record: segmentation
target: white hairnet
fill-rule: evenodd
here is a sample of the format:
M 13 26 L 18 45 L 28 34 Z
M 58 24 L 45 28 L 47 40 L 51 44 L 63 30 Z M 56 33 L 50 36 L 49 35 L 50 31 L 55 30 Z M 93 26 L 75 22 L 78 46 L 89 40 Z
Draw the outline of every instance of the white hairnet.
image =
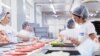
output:
M 1 5 L 0 8 L 0 21 L 4 19 L 4 17 L 6 14 L 3 7 Z
M 72 14 L 82 17 L 85 19 L 87 19 L 89 16 L 89 12 L 85 6 L 83 5 L 81 5 L 77 7 L 72 11 Z

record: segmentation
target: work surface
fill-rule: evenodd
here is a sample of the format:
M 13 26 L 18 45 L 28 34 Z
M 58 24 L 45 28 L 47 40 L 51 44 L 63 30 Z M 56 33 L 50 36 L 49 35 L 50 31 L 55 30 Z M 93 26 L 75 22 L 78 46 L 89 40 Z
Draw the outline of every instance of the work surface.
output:
M 64 52 L 68 52 L 72 55 L 70 56 L 80 56 L 80 54 L 75 47 L 54 47 L 49 44 L 46 44 L 44 47 L 34 51 L 28 53 L 30 54 L 26 55 L 27 56 L 33 55 L 35 53 L 42 53 L 46 54 L 54 52 L 63 51 Z M 8 51 L 12 51 L 13 50 L 16 48 L 16 44 L 11 44 L 4 46 L 0 47 L 0 54 L 4 53 L 4 52 Z M 96 51 L 94 54 L 97 56 L 100 56 L 100 51 Z M 1 56 L 3 55 L 0 55 Z

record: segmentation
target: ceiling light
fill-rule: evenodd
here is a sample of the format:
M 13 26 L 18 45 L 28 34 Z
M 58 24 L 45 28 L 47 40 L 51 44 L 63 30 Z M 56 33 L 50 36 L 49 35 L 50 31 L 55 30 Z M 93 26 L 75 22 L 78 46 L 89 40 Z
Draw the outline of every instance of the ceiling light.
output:
M 52 9 L 54 14 L 56 14 L 56 12 L 53 4 L 50 4 L 50 6 Z M 52 0 L 48 0 L 51 2 L 52 2 Z
M 56 14 L 56 12 L 54 8 L 53 4 L 50 4 L 50 6 L 52 9 L 54 14 Z
M 3 3 L 0 4 L 1 5 L 9 9 L 11 9 L 10 6 L 7 5 Z
M 10 7 L 7 5 L 3 3 L 0 3 L 0 5 L 1 5 L 10 10 Z
M 81 2 L 99 2 L 100 0 L 84 0 Z
M 52 0 L 48 0 L 51 2 L 52 2 Z

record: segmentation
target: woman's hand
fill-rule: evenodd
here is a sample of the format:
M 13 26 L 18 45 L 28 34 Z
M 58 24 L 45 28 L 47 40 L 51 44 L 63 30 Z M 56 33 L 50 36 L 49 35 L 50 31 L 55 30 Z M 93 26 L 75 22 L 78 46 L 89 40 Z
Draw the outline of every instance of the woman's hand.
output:
M 100 43 L 100 42 L 99 38 L 95 38 L 94 41 L 94 42 L 99 43 Z
M 30 40 L 31 39 L 27 36 L 18 34 L 17 37 L 21 39 L 22 41 L 26 42 Z
M 6 35 L 1 32 L 0 33 L 0 44 L 5 44 L 9 43 L 9 41 Z
M 68 39 L 74 44 L 78 46 L 80 43 L 78 40 L 79 39 L 72 38 Z
M 2 35 L 6 35 L 6 33 L 2 30 L 0 30 L 0 34 Z
M 34 38 L 30 38 L 30 41 L 38 41 L 40 40 L 36 37 L 32 37 Z
M 62 42 L 63 40 L 64 42 L 64 35 L 60 34 L 59 35 L 57 40 Z
M 25 42 L 29 41 L 29 38 L 28 37 L 24 37 L 22 40 Z

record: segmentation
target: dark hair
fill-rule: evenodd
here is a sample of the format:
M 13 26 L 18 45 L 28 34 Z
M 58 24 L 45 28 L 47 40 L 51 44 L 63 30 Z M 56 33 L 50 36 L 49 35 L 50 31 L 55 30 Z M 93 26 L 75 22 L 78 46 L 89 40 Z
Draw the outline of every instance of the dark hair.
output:
M 81 18 L 81 16 L 80 16 L 73 14 L 73 15 L 78 17 Z M 85 21 L 85 18 L 83 17 L 82 16 L 82 20 Z
M 100 42 L 100 37 L 98 39 Z
M 10 14 L 10 12 L 5 13 L 8 14 Z
M 74 14 L 72 15 L 76 16 L 80 18 L 81 16 Z
M 10 12 L 6 12 L 6 13 L 5 17 L 6 16 L 10 14 Z
M 28 22 L 24 22 L 22 25 L 22 29 L 25 29 L 27 25 L 28 27 L 29 23 Z
M 74 25 L 75 25 L 73 20 L 71 19 L 70 19 L 67 24 L 67 27 L 71 29 L 71 27 L 72 29 Z

